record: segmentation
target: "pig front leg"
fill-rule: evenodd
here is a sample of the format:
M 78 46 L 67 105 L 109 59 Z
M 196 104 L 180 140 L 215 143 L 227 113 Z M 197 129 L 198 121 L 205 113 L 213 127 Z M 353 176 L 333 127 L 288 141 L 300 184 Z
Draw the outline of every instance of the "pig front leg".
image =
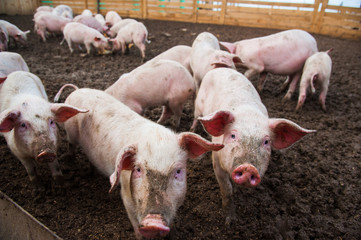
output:
M 291 79 L 292 79 L 288 90 L 284 97 L 283 98 L 282 102 L 284 102 L 291 99 L 291 97 L 296 88 L 301 76 L 302 72 L 300 71 L 292 75 Z
M 222 207 L 226 214 L 226 217 L 225 224 L 229 226 L 236 218 L 234 202 L 233 201 L 233 188 L 228 173 L 222 169 L 219 162 L 219 158 L 217 157 L 215 152 L 212 152 L 212 154 L 213 166 L 217 181 L 220 187 L 221 194 L 222 198 Z
M 325 111 L 326 113 L 326 107 L 325 103 L 328 90 L 328 81 L 326 85 L 325 83 L 322 88 L 321 92 L 319 96 L 319 101 L 324 112 Z

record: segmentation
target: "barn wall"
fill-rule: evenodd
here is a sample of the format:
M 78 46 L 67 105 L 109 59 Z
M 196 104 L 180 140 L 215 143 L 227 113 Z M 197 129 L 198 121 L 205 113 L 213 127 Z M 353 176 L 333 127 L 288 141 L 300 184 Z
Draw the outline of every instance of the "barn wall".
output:
M 196 0 L 82 0 L 0 0 L 0 13 L 15 14 L 31 14 L 35 10 L 37 6 L 43 5 L 56 6 L 60 4 L 65 4 L 71 6 L 76 14 L 81 13 L 83 9 L 87 8 L 94 12 L 99 12 L 105 15 L 107 11 L 113 10 L 116 11 L 123 17 L 179 21 L 199 23 L 208 23 L 280 29 L 289 29 L 296 28 L 303 29 L 310 32 L 350 39 L 361 39 L 361 9 L 328 5 L 328 0 L 315 0 L 314 4 L 279 3 L 273 2 L 260 2 L 237 0 L 202 1 Z

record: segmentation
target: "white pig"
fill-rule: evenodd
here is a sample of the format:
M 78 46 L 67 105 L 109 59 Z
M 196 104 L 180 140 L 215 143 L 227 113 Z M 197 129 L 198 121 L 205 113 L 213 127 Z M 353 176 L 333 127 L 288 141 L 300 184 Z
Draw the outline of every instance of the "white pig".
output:
M 66 24 L 71 22 L 71 19 L 59 16 L 56 15 L 49 12 L 37 12 L 40 13 L 35 16 L 34 15 L 34 20 L 35 24 L 34 25 L 34 29 L 39 36 L 41 37 L 44 42 L 46 42 L 46 40 L 47 32 L 57 34 L 62 33 L 63 30 Z
M 93 14 L 89 9 L 84 9 L 81 14 L 81 15 L 86 16 L 91 16 L 92 18 Z
M 194 78 L 196 82 L 198 89 L 200 85 L 203 78 L 207 72 L 215 68 L 222 67 L 227 67 L 235 69 L 235 63 L 240 61 L 239 57 L 234 54 L 231 54 L 225 51 L 220 50 L 218 39 L 212 34 L 208 32 L 202 32 L 197 36 L 192 45 L 192 48 L 190 60 L 190 65 L 192 69 Z
M 122 75 L 115 83 L 105 90 L 105 91 L 119 100 L 139 114 L 143 114 L 144 108 L 162 105 L 163 109 L 162 114 L 157 123 L 162 123 L 174 114 L 175 118 L 175 129 L 179 126 L 181 116 L 183 107 L 188 98 L 195 92 L 195 84 L 191 75 L 180 63 L 171 60 L 159 59 L 154 59 L 138 67 L 129 73 Z
M 98 31 L 101 33 L 103 33 L 104 30 L 102 25 L 100 24 L 98 20 L 96 20 L 93 16 L 83 15 L 77 15 L 73 20 L 73 22 L 77 22 L 81 23 Z
M 206 74 L 203 80 L 195 102 L 195 119 L 192 129 L 195 129 L 197 119 L 201 121 L 205 130 L 212 136 L 212 143 L 224 143 L 224 148 L 217 152 L 213 152 L 212 157 L 214 171 L 221 190 L 222 202 L 223 207 L 227 215 L 225 223 L 229 224 L 235 216 L 234 204 L 232 198 L 233 184 L 246 187 L 254 187 L 258 185 L 268 166 L 271 154 L 271 148 L 278 149 L 287 148 L 307 134 L 315 131 L 305 129 L 299 126 L 290 120 L 279 118 L 269 118 L 266 107 L 262 103 L 259 95 L 250 81 L 242 74 L 233 69 L 225 68 L 221 68 L 212 70 Z
M 53 10 L 52 13 L 58 16 L 61 16 L 66 18 L 73 19 L 73 11 L 71 7 L 67 5 L 60 5 L 56 6 Z
M 111 27 L 117 22 L 121 20 L 122 20 L 122 19 L 117 12 L 113 11 L 108 11 L 106 14 L 105 18 L 106 26 Z
M 253 76 L 260 73 L 260 76 L 258 82 L 258 90 L 261 92 L 264 86 L 268 72 L 280 75 L 288 75 L 291 86 L 296 86 L 301 76 L 304 63 L 308 57 L 317 52 L 317 43 L 313 36 L 307 32 L 302 30 L 293 29 L 262 37 L 238 41 L 234 43 L 221 42 L 221 45 L 225 46 L 230 52 L 240 56 L 241 62 L 237 65 L 248 68 L 244 75 L 249 79 Z
M 104 29 L 105 26 L 105 20 L 103 16 L 104 15 L 98 14 L 96 14 L 94 18 L 101 24 Z
M 149 43 L 148 39 L 147 41 L 148 36 L 148 32 L 146 28 L 143 23 L 136 21 L 137 22 L 132 22 L 123 27 L 119 30 L 115 39 L 113 39 L 114 46 L 113 50 L 119 50 L 121 49 L 123 54 L 124 54 L 127 48 L 127 44 L 133 42 L 139 49 L 141 53 L 142 61 L 144 60 L 145 56 L 145 52 L 146 48 L 145 43 Z
M 1 88 L 2 84 L 6 79 L 9 74 L 16 71 L 24 71 L 29 72 L 29 69 L 26 63 L 20 54 L 12 52 L 0 52 L 0 90 Z
M 134 22 L 138 22 L 134 19 L 130 19 L 131 18 L 127 19 L 122 19 L 114 24 L 107 32 L 108 36 L 112 38 L 116 37 L 116 36 L 120 29 L 128 24 Z
M 8 37 L 13 39 L 15 44 L 19 43 L 22 45 L 26 45 L 27 38 L 27 34 L 31 32 L 29 30 L 25 31 L 25 32 L 21 30 L 15 25 L 4 20 L 0 20 L 0 26 L 2 26 L 7 29 L 8 35 Z
M 315 85 L 320 86 L 321 90 L 319 97 L 319 101 L 323 110 L 326 111 L 326 107 L 325 103 L 328 90 L 329 82 L 331 74 L 332 66 L 332 61 L 329 54 L 333 49 L 329 49 L 328 51 L 324 52 L 320 52 L 316 53 L 310 57 L 306 60 L 305 65 L 303 69 L 303 73 L 301 78 L 298 102 L 296 109 L 298 111 L 302 106 L 306 98 L 307 90 L 310 85 L 311 88 L 311 92 L 315 94 Z
M 73 52 L 72 44 L 84 44 L 86 48 L 88 56 L 90 54 L 92 46 L 101 54 L 107 53 L 109 46 L 108 39 L 103 36 L 100 32 L 81 23 L 75 22 L 71 22 L 66 25 L 63 31 L 64 37 L 72 54 Z
M 48 98 L 43 85 L 40 79 L 32 73 L 21 71 L 17 71 L 9 74 L 0 91 L 0 131 L 5 138 L 8 145 L 13 154 L 19 159 L 26 169 L 32 183 L 38 184 L 36 168 L 36 162 L 41 163 L 48 163 L 53 179 L 57 182 L 61 182 L 63 177 L 56 156 L 58 144 L 58 137 L 57 128 L 55 122 L 63 122 L 80 112 L 87 112 L 66 104 L 53 104 L 48 102 Z
M 184 66 L 192 75 L 193 73 L 190 64 L 190 60 L 191 52 L 192 48 L 190 46 L 182 45 L 178 45 L 173 47 L 154 57 L 152 60 L 159 59 L 165 59 L 172 60 L 178 62 Z
M 71 93 L 67 98 L 65 103 L 89 109 L 89 114 L 70 118 L 64 125 L 72 151 L 76 145 L 80 145 L 91 162 L 95 165 L 98 170 L 110 179 L 111 187 L 110 192 L 114 191 L 117 185 L 121 184 L 121 196 L 125 207 L 138 239 L 142 237 L 149 238 L 162 237 L 168 234 L 177 210 L 184 200 L 186 192 L 186 164 L 188 158 L 195 158 L 208 151 L 222 149 L 223 144 L 214 144 L 196 134 L 186 132 L 178 134 L 137 114 L 118 100 L 103 91 L 90 89 L 80 89 Z M 56 97 L 60 95 L 61 89 Z
M 35 12 L 45 11 L 48 12 L 52 12 L 54 8 L 49 6 L 39 6 L 36 10 Z

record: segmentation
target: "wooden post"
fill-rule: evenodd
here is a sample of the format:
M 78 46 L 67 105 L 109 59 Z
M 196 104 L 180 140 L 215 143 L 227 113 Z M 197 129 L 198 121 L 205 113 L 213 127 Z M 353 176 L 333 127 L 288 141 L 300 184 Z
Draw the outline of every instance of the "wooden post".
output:
M 192 22 L 195 23 L 197 22 L 197 13 L 198 15 L 197 6 L 197 0 L 193 0 L 193 11 Z
M 225 19 L 225 15 L 227 6 L 227 0 L 222 0 L 222 4 L 221 15 L 220 23 L 223 24 L 224 24 Z
M 315 0 L 314 7 L 314 9 L 311 21 L 311 26 L 309 30 L 309 31 L 314 32 L 316 31 L 316 25 L 318 21 L 319 17 L 319 11 L 318 11 L 320 4 L 322 0 Z
M 315 24 L 314 29 L 315 33 L 320 33 L 321 27 L 322 27 L 323 19 L 325 11 L 326 8 L 328 4 L 328 0 L 321 0 L 322 6 L 320 12 L 318 12 L 317 22 Z

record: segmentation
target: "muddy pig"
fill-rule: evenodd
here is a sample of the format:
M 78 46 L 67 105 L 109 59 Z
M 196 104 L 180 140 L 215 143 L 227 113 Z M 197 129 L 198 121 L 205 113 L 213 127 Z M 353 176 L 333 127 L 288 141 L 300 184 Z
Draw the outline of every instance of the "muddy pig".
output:
M 188 98 L 195 92 L 195 84 L 191 75 L 180 63 L 171 60 L 159 59 L 151 60 L 135 69 L 129 73 L 123 75 L 111 86 L 104 91 L 107 92 L 128 106 L 137 113 L 142 114 L 145 108 L 162 105 L 163 109 L 162 114 L 157 123 L 162 123 L 174 114 L 175 118 L 175 129 L 179 126 L 183 107 Z
M 48 98 L 43 85 L 40 79 L 32 73 L 21 71 L 17 71 L 9 74 L 0 91 L 0 131 L 5 138 L 9 148 L 25 167 L 31 182 L 39 186 L 36 169 L 36 163 L 47 163 L 51 171 L 53 179 L 58 183 L 62 181 L 63 177 L 57 160 L 58 136 L 56 122 L 60 123 L 65 121 L 80 112 L 87 112 L 67 104 L 53 104 L 48 102 Z
M 306 98 L 307 90 L 310 85 L 311 91 L 314 95 L 315 92 L 315 85 L 320 87 L 321 91 L 319 97 L 319 101 L 323 110 L 326 111 L 326 107 L 325 103 L 328 90 L 329 82 L 331 74 L 332 66 L 332 61 L 329 54 L 333 49 L 331 49 L 325 52 L 320 52 L 316 53 L 307 59 L 305 65 L 303 69 L 303 73 L 301 78 L 298 102 L 296 109 L 296 111 L 300 110 Z M 292 93 L 294 89 L 291 89 L 290 94 L 286 97 L 290 98 Z
M 220 150 L 224 145 L 210 142 L 196 134 L 188 132 L 176 134 L 173 131 L 140 116 L 118 100 L 103 91 L 90 89 L 80 89 L 71 93 L 67 98 L 65 103 L 90 110 L 87 115 L 79 115 L 75 118 L 69 119 L 64 125 L 70 145 L 72 153 L 75 146 L 80 145 L 87 156 L 100 172 L 109 177 L 111 185 L 110 192 L 114 191 L 117 185 L 121 184 L 121 196 L 125 207 L 138 239 L 142 237 L 148 238 L 163 237 L 168 234 L 177 210 L 184 200 L 186 192 L 186 166 L 188 158 L 196 158 L 206 152 Z M 64 85 L 57 95 L 55 101 L 59 98 Z
M 250 81 L 242 74 L 233 69 L 225 68 L 220 68 L 212 70 L 206 74 L 203 80 L 195 102 L 195 119 L 192 129 L 196 126 L 197 119 L 202 123 L 204 128 L 212 137 L 212 143 L 224 143 L 224 148 L 217 152 L 213 152 L 212 157 L 214 171 L 221 190 L 222 202 L 223 208 L 227 215 L 225 223 L 229 224 L 235 216 L 235 209 L 232 195 L 233 189 L 232 184 L 245 187 L 256 187 L 261 181 L 262 177 L 266 171 L 268 166 L 271 154 L 271 148 L 278 149 L 286 148 L 290 146 L 307 134 L 315 131 L 308 130 L 301 127 L 289 120 L 280 118 L 269 118 L 266 108 L 261 101 L 260 97 Z
M 192 44 L 192 48 L 190 60 L 190 65 L 192 69 L 194 79 L 195 79 L 198 89 L 200 85 L 203 78 L 207 72 L 215 68 L 222 67 L 227 67 L 235 69 L 235 63 L 240 61 L 239 57 L 234 54 L 229 54 L 228 52 L 220 50 L 220 46 L 217 38 L 212 34 L 208 32 L 203 32 L 198 35 Z
M 20 45 L 26 45 L 27 38 L 27 34 L 31 32 L 29 30 L 25 31 L 25 32 L 21 30 L 15 25 L 4 20 L 0 20 L 0 26 L 2 26 L 6 29 L 8 33 L 8 37 L 13 39 L 15 44 L 20 43 Z
M 242 40 L 234 43 L 219 42 L 231 52 L 239 56 L 242 61 L 237 65 L 248 68 L 244 75 L 249 79 L 253 76 L 260 73 L 257 89 L 262 92 L 268 72 L 275 74 L 289 76 L 289 84 L 293 85 L 297 85 L 302 73 L 303 66 L 307 58 L 318 51 L 316 41 L 312 35 L 305 31 L 301 30 L 293 29 L 262 37 Z
M 98 53 L 103 54 L 110 52 L 107 48 L 110 48 L 109 39 L 104 37 L 100 32 L 81 23 L 75 22 L 71 22 L 66 25 L 63 31 L 64 39 L 67 43 L 72 54 L 74 50 L 72 46 L 74 44 L 84 44 L 86 48 L 88 56 L 90 54 L 92 46 L 96 49 Z
M 29 72 L 29 69 L 26 63 L 20 54 L 12 52 L 0 52 L 0 90 L 1 88 L 2 84 L 6 79 L 9 74 L 16 71 L 24 71 Z

